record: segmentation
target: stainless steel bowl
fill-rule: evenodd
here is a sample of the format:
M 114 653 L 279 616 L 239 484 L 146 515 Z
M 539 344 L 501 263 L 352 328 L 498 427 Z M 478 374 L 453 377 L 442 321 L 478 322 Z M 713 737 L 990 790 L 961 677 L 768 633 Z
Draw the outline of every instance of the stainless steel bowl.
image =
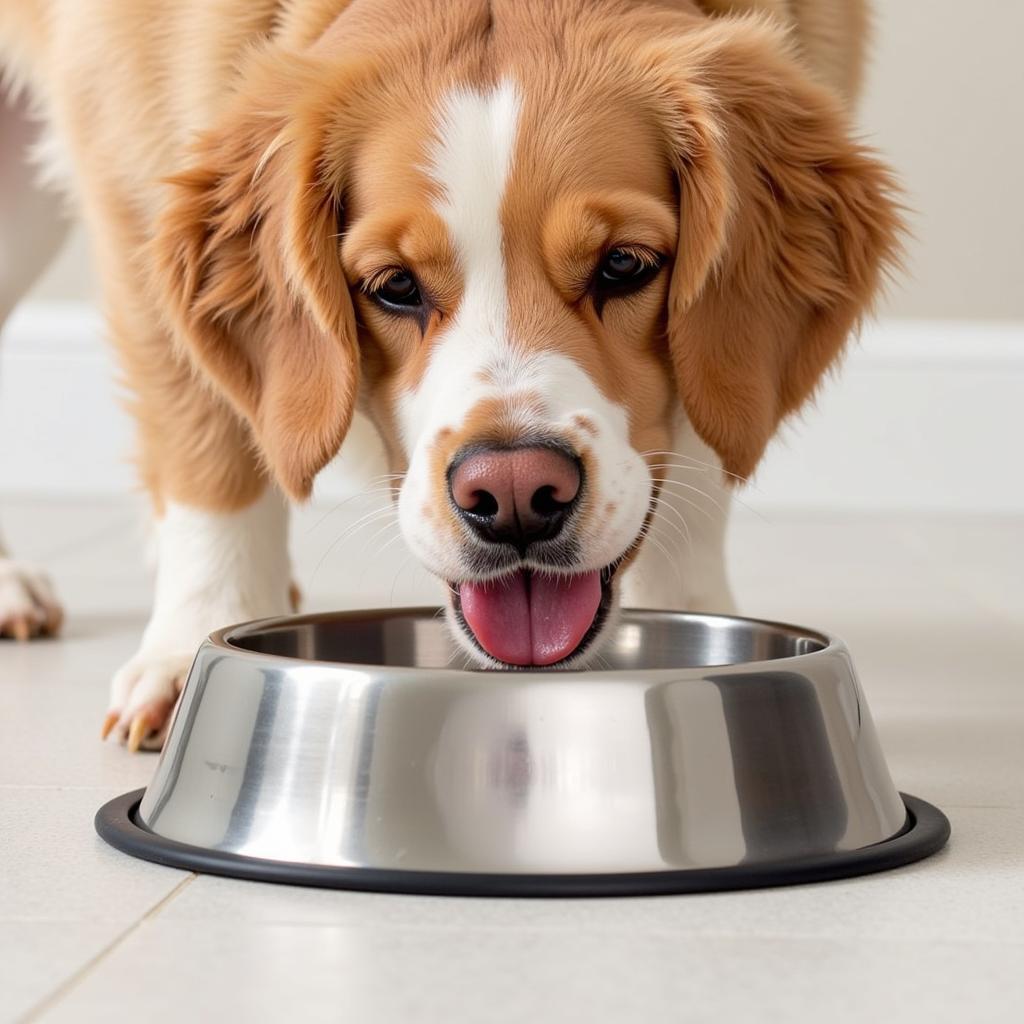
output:
M 625 611 L 598 668 L 584 671 L 467 671 L 434 608 L 297 617 L 246 624 L 216 632 L 200 647 L 153 781 L 143 795 L 130 793 L 102 809 L 96 823 L 106 839 L 138 855 L 180 866 L 282 881 L 409 891 L 512 893 L 654 892 L 760 885 L 862 873 L 917 859 L 944 845 L 949 822 L 929 804 L 899 795 L 889 775 L 849 653 L 841 641 L 811 629 L 732 617 L 646 611 Z

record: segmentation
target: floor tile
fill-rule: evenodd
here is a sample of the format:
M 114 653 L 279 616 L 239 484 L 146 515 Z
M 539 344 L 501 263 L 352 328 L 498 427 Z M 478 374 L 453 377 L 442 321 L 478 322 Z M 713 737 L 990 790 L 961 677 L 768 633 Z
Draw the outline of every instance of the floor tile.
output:
M 1019 630 L 1024 629 L 1024 517 L 956 518 L 931 517 L 901 523 L 900 528 L 910 543 L 934 565 L 937 571 L 955 582 L 972 601 L 1004 620 L 1011 619 Z
M 831 612 L 831 631 L 848 645 L 871 707 L 902 702 L 912 704 L 926 714 L 944 711 L 968 713 L 998 705 L 1024 713 L 1021 664 L 1017 640 L 1004 624 L 983 613 L 965 615 L 935 610 L 929 613 L 911 612 L 899 615 L 864 612 Z
M 178 885 L 189 874 L 130 858 L 106 845 L 95 833 L 92 820 L 99 806 L 117 793 L 104 790 L 0 788 L 0 864 L 4 865 L 0 886 L 0 921 L 129 922 L 137 920 Z
M 155 767 L 155 755 L 143 754 L 131 758 L 121 746 L 101 742 L 99 733 L 107 703 L 109 681 L 114 671 L 135 650 L 144 620 L 137 614 L 126 618 L 82 613 L 69 619 L 66 636 L 59 640 L 17 644 L 6 642 L 0 645 L 0 721 L 17 725 L 5 730 L 4 742 L 0 746 L 0 786 L 67 787 L 104 787 L 114 793 L 146 785 Z
M 681 939 L 663 931 L 576 929 L 541 931 L 501 928 L 394 929 L 380 930 L 338 926 L 319 928 L 173 924 L 156 919 L 139 928 L 43 1019 L 54 1022 L 106 1021 L 118 1007 L 144 1007 L 149 1022 L 190 1020 L 302 1021 L 443 1022 L 653 1022 L 745 1020 L 773 1021 L 820 1020 L 857 1022 L 899 1011 L 901 1021 L 1010 1021 L 1023 1006 L 1024 984 L 1019 967 L 1024 946 L 989 943 L 814 940 L 775 940 L 708 937 Z
M 1017 709 L 990 705 L 975 709 L 957 707 L 954 713 L 940 712 L 923 703 L 908 702 L 895 709 L 876 707 L 874 717 L 891 775 L 900 789 L 944 806 L 970 808 L 1024 809 L 1024 713 Z
M 27 921 L 0 921 L 0 1021 L 16 1020 L 38 1005 L 106 949 L 124 932 L 125 924 L 113 921 L 77 922 Z
M 364 929 L 457 929 L 479 927 L 537 931 L 591 929 L 606 931 L 661 932 L 676 939 L 713 935 L 730 937 L 917 940 L 956 940 L 1024 942 L 1024 887 L 1017 884 L 1021 874 L 1018 850 L 1024 847 L 1024 811 L 950 808 L 955 836 L 945 853 L 896 871 L 821 884 L 729 893 L 621 899 L 528 900 L 454 898 L 323 891 L 200 876 L 163 911 L 162 920 L 213 923 L 339 926 Z

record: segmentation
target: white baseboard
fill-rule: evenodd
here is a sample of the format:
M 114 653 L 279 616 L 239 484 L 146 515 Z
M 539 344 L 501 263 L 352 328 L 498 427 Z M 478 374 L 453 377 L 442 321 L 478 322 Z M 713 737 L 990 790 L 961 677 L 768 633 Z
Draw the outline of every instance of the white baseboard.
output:
M 743 501 L 757 509 L 884 511 L 910 510 L 1009 514 L 1024 513 L 1024 475 L 1020 471 L 1019 439 L 1024 438 L 1024 323 L 889 320 L 871 326 L 846 360 L 842 373 L 825 385 L 815 407 L 780 434 Z M 19 309 L 6 326 L 0 365 L 0 492 L 74 497 L 126 493 L 135 488 L 130 420 L 120 408 L 114 370 L 99 315 L 87 305 L 31 304 Z M 354 452 L 324 475 L 317 492 L 327 499 L 350 494 L 369 473 L 380 472 L 374 457 Z

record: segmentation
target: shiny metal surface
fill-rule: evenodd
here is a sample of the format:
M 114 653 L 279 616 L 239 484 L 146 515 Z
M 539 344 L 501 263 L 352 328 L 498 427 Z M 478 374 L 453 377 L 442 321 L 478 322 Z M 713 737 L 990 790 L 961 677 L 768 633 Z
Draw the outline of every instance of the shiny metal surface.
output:
M 601 672 L 464 671 L 433 608 L 290 618 L 236 627 L 214 634 L 199 651 L 156 773 L 139 809 L 140 822 L 159 836 L 210 849 L 298 863 L 423 871 L 530 873 L 610 873 L 753 865 L 863 848 L 893 836 L 904 826 L 906 810 L 889 776 L 849 654 L 842 642 L 811 630 L 738 618 L 644 611 L 624 612 Z

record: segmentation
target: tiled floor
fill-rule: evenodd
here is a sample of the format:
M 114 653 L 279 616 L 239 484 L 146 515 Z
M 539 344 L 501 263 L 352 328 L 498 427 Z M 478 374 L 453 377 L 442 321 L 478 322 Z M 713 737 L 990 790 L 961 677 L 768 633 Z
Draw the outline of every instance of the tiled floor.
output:
M 732 532 L 733 577 L 745 611 L 830 628 L 853 648 L 894 777 L 901 788 L 937 802 L 953 820 L 954 840 L 938 857 L 894 873 L 816 886 L 680 898 L 550 901 L 444 899 L 301 890 L 195 876 L 130 859 L 106 847 L 92 832 L 92 813 L 107 798 L 146 783 L 155 761 L 97 741 L 108 675 L 131 651 L 142 622 L 147 590 L 137 512 L 127 505 L 1 502 L 5 532 L 22 557 L 39 559 L 52 571 L 72 612 L 64 640 L 23 646 L 0 644 L 0 1018 L 55 1021 L 337 1020 L 375 1022 L 636 1021 L 1014 1021 L 1024 1019 L 1024 678 L 1024 520 L 934 520 L 740 515 Z M 347 507 L 326 518 L 311 510 L 295 524 L 297 560 L 313 606 L 337 604 L 339 592 L 357 593 L 364 604 L 430 599 L 431 587 L 412 563 L 390 546 L 386 568 L 364 559 L 376 524 L 359 543 L 327 548 L 361 510 Z

